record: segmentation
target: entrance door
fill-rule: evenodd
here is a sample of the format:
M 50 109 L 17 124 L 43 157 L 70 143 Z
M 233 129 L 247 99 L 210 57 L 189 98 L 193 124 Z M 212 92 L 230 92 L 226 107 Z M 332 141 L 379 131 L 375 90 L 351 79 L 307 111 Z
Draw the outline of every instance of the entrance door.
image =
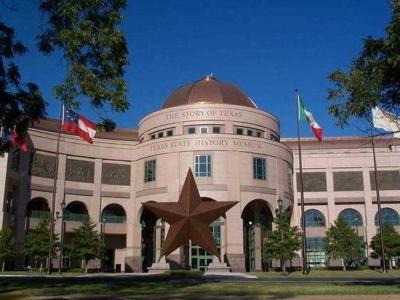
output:
M 255 241 L 255 231 L 254 226 L 250 226 L 248 230 L 248 258 L 249 270 L 251 271 L 255 271 L 255 258 L 256 260 L 255 253 L 256 248 Z
M 203 249 L 197 245 L 193 243 L 191 246 L 191 269 L 194 270 L 198 270 L 203 272 L 207 271 L 208 266 L 212 261 L 213 258 L 211 254 L 207 252 Z M 213 235 L 213 237 L 218 249 L 218 252 L 220 252 L 220 239 L 221 236 L 220 231 L 220 227 L 219 222 L 216 221 L 210 225 L 210 229 Z

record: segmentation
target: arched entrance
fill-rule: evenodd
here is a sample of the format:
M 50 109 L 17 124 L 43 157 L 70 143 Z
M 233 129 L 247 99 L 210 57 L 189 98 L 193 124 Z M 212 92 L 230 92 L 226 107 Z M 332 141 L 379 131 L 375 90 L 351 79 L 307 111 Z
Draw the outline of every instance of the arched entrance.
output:
M 272 214 L 266 201 L 258 199 L 247 204 L 242 213 L 243 227 L 244 252 L 246 259 L 246 271 L 259 271 L 268 269 L 270 263 L 263 260 L 262 255 L 262 244 L 266 231 L 271 230 L 273 218 Z
M 151 212 L 148 209 L 144 208 L 141 214 L 140 220 L 141 228 L 141 248 L 142 266 L 142 270 L 147 272 L 147 268 L 151 267 L 152 263 L 156 261 L 156 244 L 155 238 L 156 234 L 155 233 L 157 221 L 157 217 Z
M 120 272 L 122 267 L 121 257 L 121 249 L 126 249 L 126 213 L 124 209 L 121 205 L 114 203 L 115 204 L 110 204 L 103 208 L 102 213 L 102 227 L 101 231 L 103 240 L 105 245 L 105 253 L 102 259 L 101 265 L 103 270 L 110 271 L 115 271 Z

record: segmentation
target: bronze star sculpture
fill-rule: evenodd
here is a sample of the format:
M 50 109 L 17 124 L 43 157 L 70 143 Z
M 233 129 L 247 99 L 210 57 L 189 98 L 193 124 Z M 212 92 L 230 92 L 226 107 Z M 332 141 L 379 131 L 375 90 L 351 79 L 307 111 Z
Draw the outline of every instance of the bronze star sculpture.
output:
M 183 245 L 190 240 L 195 243 L 206 251 L 215 256 L 219 257 L 217 248 L 214 241 L 211 231 L 209 227 L 211 222 L 224 215 L 226 211 L 235 205 L 238 201 L 225 201 L 221 202 L 213 201 L 205 201 L 201 199 L 190 167 L 178 201 L 179 202 L 163 202 L 165 203 L 149 202 L 143 203 L 143 206 L 155 214 L 159 218 L 161 218 L 170 224 L 167 236 L 163 246 L 161 250 L 160 257 L 167 256 L 180 246 Z

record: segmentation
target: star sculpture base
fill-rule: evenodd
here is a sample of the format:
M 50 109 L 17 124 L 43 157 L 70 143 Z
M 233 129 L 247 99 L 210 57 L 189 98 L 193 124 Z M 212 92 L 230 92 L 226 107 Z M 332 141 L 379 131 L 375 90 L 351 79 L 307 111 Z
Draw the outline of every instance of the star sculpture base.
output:
M 153 263 L 151 267 L 148 268 L 148 272 L 151 273 L 155 274 L 164 273 L 170 270 L 170 266 L 169 263 L 163 262 L 159 262 L 157 263 Z
M 228 273 L 232 270 L 227 265 L 225 262 L 221 262 L 219 258 L 215 256 L 213 256 L 213 260 L 212 261 L 208 266 L 208 271 L 203 275 L 207 275 L 207 273 L 213 273 L 211 274 L 218 273 Z

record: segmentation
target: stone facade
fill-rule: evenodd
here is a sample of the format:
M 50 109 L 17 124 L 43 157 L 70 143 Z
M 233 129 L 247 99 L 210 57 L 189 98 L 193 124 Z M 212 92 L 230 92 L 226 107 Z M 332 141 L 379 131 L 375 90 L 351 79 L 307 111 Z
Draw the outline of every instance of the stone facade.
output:
M 205 200 L 240 202 L 213 224 L 212 229 L 220 251 L 220 258 L 230 266 L 232 271 L 261 270 L 268 268 L 262 259 L 262 236 L 274 227 L 272 221 L 278 206 L 278 199 L 283 200 L 283 206 L 293 210 L 293 224 L 300 225 L 298 177 L 298 156 L 296 139 L 285 139 L 279 142 L 280 122 L 275 116 L 252 105 L 196 102 L 162 109 L 144 117 L 140 122 L 138 129 L 120 129 L 110 133 L 98 133 L 93 144 L 89 144 L 70 134 L 61 133 L 55 201 L 52 207 L 57 137 L 57 122 L 45 119 L 28 130 L 32 153 L 13 154 L 0 159 L 0 201 L 3 207 L 0 217 L 1 224 L 8 224 L 15 229 L 17 250 L 22 250 L 27 230 L 32 229 L 42 214 L 51 210 L 61 213 L 61 204 L 66 203 L 65 234 L 66 243 L 71 237 L 72 231 L 81 224 L 82 217 L 87 216 L 97 224 L 97 230 L 104 232 L 111 268 L 128 272 L 140 272 L 146 270 L 152 262 L 158 261 L 162 241 L 168 232 L 168 225 L 143 209 L 142 203 L 149 201 L 166 202 L 177 201 L 188 169 L 192 168 L 200 194 Z M 303 165 L 306 209 L 314 209 L 322 213 L 326 221 L 325 226 L 307 228 L 308 237 L 321 237 L 345 207 L 355 209 L 362 215 L 363 223 L 356 230 L 369 241 L 376 232 L 374 221 L 376 210 L 376 200 L 369 174 L 373 170 L 371 151 L 360 138 L 328 138 L 322 143 L 303 138 Z M 389 152 L 386 138 L 377 141 L 377 155 L 381 178 L 383 206 L 400 211 L 399 169 L 400 165 L 399 146 L 393 144 Z M 173 267 L 204 269 L 213 258 L 190 244 L 177 250 L 165 259 Z M 16 268 L 23 268 L 25 259 L 17 256 L 15 263 Z M 55 221 L 56 234 L 61 234 L 61 218 Z

